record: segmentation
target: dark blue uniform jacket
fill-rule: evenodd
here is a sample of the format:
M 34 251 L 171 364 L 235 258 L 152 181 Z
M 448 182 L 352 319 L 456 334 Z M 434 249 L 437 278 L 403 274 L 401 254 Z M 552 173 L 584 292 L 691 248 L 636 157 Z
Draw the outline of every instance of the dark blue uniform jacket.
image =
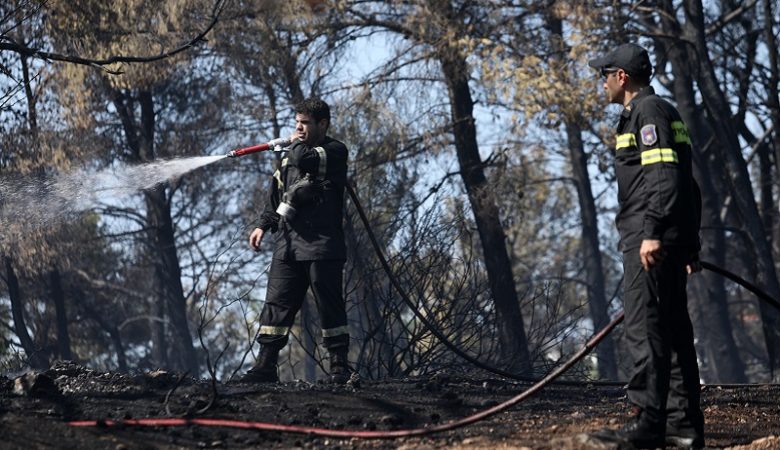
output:
M 615 153 L 615 166 L 618 185 L 619 211 L 615 220 L 620 234 L 620 249 L 624 252 L 639 247 L 643 239 L 660 239 L 663 245 L 686 246 L 693 252 L 700 250 L 699 234 L 701 200 L 698 186 L 692 176 L 692 147 L 688 130 L 676 109 L 669 103 L 655 94 L 652 87 L 645 87 L 633 100 L 621 115 L 617 130 Z
M 277 232 L 273 258 L 291 261 L 302 261 L 336 259 L 346 259 L 345 243 L 342 223 L 343 217 L 344 193 L 347 176 L 347 147 L 341 142 L 327 137 L 320 146 L 311 147 L 301 141 L 296 141 L 282 160 L 279 169 L 275 172 L 267 202 L 262 213 L 258 227 L 266 231 Z M 275 212 L 286 189 L 291 186 L 307 174 L 318 182 L 320 192 L 315 203 L 298 208 L 294 218 L 288 223 Z

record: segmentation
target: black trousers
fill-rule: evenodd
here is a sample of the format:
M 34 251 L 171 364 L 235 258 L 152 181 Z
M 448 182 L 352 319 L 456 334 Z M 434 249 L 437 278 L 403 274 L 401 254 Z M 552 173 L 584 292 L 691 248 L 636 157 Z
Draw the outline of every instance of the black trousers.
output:
M 700 405 L 700 381 L 692 326 L 687 307 L 687 275 L 685 267 L 688 259 L 687 248 L 667 247 L 664 261 L 647 272 L 642 268 L 638 248 L 624 253 L 625 333 L 627 345 L 633 364 L 627 391 L 629 401 L 647 413 L 650 419 L 669 424 L 677 428 L 692 428 L 703 433 L 703 416 Z
M 297 313 L 303 304 L 307 290 L 311 288 L 315 298 L 320 317 L 324 346 L 329 350 L 349 346 L 349 336 L 344 298 L 342 292 L 342 287 L 344 260 L 290 261 L 273 259 L 270 270 L 265 303 L 260 318 L 261 324 L 258 341 L 261 345 L 279 350 L 286 345 L 289 339 L 289 334 Z

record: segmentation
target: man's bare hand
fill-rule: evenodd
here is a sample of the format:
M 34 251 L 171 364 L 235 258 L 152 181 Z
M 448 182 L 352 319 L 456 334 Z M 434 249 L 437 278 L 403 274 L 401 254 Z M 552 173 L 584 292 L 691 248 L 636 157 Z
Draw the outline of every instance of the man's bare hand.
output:
M 256 252 L 260 250 L 260 245 L 264 235 L 264 231 L 259 228 L 255 228 L 250 235 L 249 240 L 249 244 L 252 249 Z
M 661 240 L 655 240 L 647 239 L 642 241 L 640 249 L 640 260 L 645 271 L 649 271 L 651 267 L 660 264 L 663 260 L 666 254 L 665 250 L 662 247 Z

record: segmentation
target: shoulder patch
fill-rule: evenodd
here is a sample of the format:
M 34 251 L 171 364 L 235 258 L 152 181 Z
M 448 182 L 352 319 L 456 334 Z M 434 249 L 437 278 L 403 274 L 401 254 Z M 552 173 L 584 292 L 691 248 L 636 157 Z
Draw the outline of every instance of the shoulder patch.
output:
M 654 144 L 658 141 L 658 138 L 656 130 L 656 126 L 654 124 L 650 124 L 642 127 L 640 131 L 641 138 L 642 142 L 645 146 L 650 146 Z

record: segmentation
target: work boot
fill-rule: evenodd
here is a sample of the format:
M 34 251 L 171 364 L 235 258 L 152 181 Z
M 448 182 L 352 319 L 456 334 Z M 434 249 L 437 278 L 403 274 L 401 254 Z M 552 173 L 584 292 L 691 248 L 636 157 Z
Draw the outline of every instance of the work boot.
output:
M 239 382 L 252 383 L 275 383 L 279 381 L 278 377 L 277 368 L 279 349 L 272 349 L 264 346 L 261 350 L 260 354 L 255 365 L 250 369 L 243 376 L 239 378 Z
M 351 376 L 351 372 L 348 361 L 348 347 L 341 347 L 336 349 L 329 351 L 330 367 L 330 382 L 334 384 L 346 384 L 349 380 Z
M 703 432 L 698 431 L 691 426 L 676 426 L 672 424 L 667 424 L 665 441 L 667 445 L 685 449 L 700 449 L 704 448 L 704 441 Z
M 665 423 L 652 420 L 643 412 L 639 412 L 625 425 L 620 430 L 603 429 L 591 435 L 591 438 L 607 443 L 617 444 L 619 448 L 628 448 L 645 449 L 664 448 L 666 443 L 665 436 Z

